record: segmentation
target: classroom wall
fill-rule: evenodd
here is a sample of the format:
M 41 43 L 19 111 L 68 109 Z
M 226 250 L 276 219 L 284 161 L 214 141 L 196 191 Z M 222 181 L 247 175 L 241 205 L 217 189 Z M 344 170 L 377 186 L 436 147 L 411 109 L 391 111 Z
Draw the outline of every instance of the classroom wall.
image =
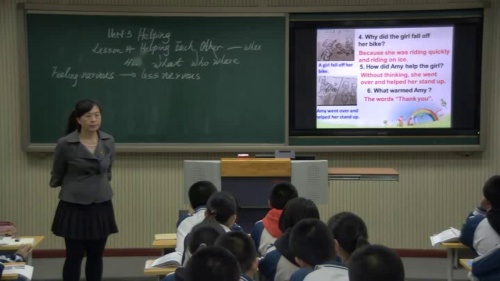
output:
M 321 216 L 325 220 L 334 213 L 345 210 L 353 211 L 363 217 L 367 223 L 372 241 L 386 244 L 392 247 L 423 249 L 430 248 L 429 235 L 451 226 L 459 227 L 467 214 L 481 198 L 481 187 L 486 178 L 499 171 L 500 157 L 500 130 L 498 125 L 500 115 L 497 109 L 500 105 L 500 59 L 498 50 L 500 46 L 500 3 L 493 1 L 487 13 L 485 34 L 489 49 L 484 81 L 485 117 L 484 138 L 486 142 L 486 148 L 483 153 L 475 153 L 469 156 L 453 153 L 420 152 L 396 153 L 316 153 L 318 159 L 328 159 L 330 167 L 394 167 L 400 174 L 400 182 L 354 181 L 330 181 L 328 204 L 320 206 Z M 26 235 L 44 235 L 47 239 L 41 244 L 41 249 L 60 249 L 64 247 L 62 239 L 53 236 L 50 231 L 53 213 L 56 207 L 58 190 L 48 187 L 52 154 L 28 154 L 21 151 L 21 119 L 24 113 L 20 111 L 21 94 L 18 87 L 24 78 L 19 75 L 19 56 L 17 49 L 16 3 L 24 1 L 2 0 L 0 4 L 0 220 L 11 220 L 17 223 L 20 233 Z M 150 246 L 155 233 L 174 232 L 178 209 L 187 207 L 181 199 L 183 180 L 183 159 L 218 159 L 231 154 L 205 153 L 154 153 L 150 154 L 118 154 L 115 161 L 113 183 L 115 193 L 114 202 L 120 233 L 111 237 L 108 244 L 110 248 L 145 248 Z M 451 1 L 441 0 L 356 0 L 309 1 L 305 0 L 184 0 L 180 1 L 84 0 L 34 0 L 25 2 L 58 4 L 182 6 L 250 6 L 266 4 L 270 6 L 339 5 L 421 5 L 423 9 L 432 6 L 450 3 L 476 3 L 482 1 L 474 0 Z

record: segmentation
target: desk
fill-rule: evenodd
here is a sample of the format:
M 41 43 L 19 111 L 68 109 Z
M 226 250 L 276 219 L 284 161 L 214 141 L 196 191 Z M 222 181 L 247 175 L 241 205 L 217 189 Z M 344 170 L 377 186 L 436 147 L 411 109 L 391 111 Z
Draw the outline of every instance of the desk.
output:
M 472 259 L 459 259 L 459 261 L 460 265 L 461 265 L 466 269 L 469 271 L 471 271 Z
M 163 276 L 175 272 L 175 271 L 177 267 L 162 267 L 152 268 L 148 268 L 146 267 L 154 261 L 155 260 L 147 260 L 145 264 L 144 271 L 144 275 L 149 276 L 158 276 L 158 280 L 161 280 Z
M 376 181 L 374 180 L 391 181 L 399 181 L 399 173 L 395 169 L 389 168 L 328 168 L 328 180 L 369 180 Z
M 449 281 L 453 281 L 453 270 L 458 267 L 458 250 L 462 249 L 466 249 L 469 248 L 460 242 L 445 242 L 447 243 L 442 243 L 441 246 L 447 250 L 448 265 L 447 268 L 447 280 Z
M 174 234 L 169 234 L 169 239 L 155 239 L 152 244 L 152 246 L 153 248 L 162 249 L 162 255 L 165 255 L 167 250 L 171 250 L 175 249 L 177 241 L 176 239 L 176 235 Z
M 18 274 L 3 274 L 0 278 L 1 281 L 6 280 L 16 280 L 20 277 L 19 276 Z M 2 265 L 6 266 L 19 265 L 23 265 L 26 263 L 22 262 L 17 262 L 19 263 L 5 263 Z
M 15 252 L 22 246 L 20 245 L 1 245 L 0 247 L 0 251 Z M 44 236 L 22 236 L 18 238 L 33 238 L 34 240 L 33 244 L 32 245 L 32 249 L 35 249 L 38 245 L 44 238 Z M 30 253 L 27 258 L 26 263 L 26 264 L 31 265 L 32 265 L 32 253 Z

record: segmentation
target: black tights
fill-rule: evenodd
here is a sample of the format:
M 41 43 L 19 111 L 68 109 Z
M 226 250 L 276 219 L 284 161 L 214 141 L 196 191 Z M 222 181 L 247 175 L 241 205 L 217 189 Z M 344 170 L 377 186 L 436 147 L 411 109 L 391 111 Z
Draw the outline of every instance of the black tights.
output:
M 63 281 L 79 281 L 81 272 L 81 263 L 86 253 L 86 262 L 85 273 L 87 281 L 101 281 L 103 272 L 103 254 L 107 239 L 107 237 L 99 240 L 79 240 L 65 239 L 66 249 L 66 258 L 63 269 Z

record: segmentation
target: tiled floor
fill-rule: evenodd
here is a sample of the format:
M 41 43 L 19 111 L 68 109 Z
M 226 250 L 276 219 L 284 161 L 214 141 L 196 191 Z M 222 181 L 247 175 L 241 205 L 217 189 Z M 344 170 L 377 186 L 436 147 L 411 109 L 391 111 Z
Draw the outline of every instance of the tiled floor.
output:
M 154 257 L 111 257 L 104 260 L 104 281 L 154 281 L 159 279 L 153 277 L 147 277 L 143 275 L 144 264 L 146 260 L 156 258 Z M 443 258 L 404 258 L 405 272 L 408 281 L 446 281 L 446 268 L 447 260 Z M 57 281 L 61 280 L 61 272 L 64 259 L 34 259 L 33 264 L 35 268 L 33 276 L 33 281 Z M 463 269 L 454 271 L 454 281 L 463 281 L 467 280 L 467 271 Z M 82 280 L 84 280 L 84 270 L 82 267 Z

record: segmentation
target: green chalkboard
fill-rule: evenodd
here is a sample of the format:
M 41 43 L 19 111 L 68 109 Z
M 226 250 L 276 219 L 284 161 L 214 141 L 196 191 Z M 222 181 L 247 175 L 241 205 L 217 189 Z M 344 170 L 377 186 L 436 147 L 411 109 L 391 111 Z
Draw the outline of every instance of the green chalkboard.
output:
M 29 142 L 33 144 L 54 144 L 63 134 L 68 115 L 76 101 L 83 98 L 95 99 L 101 103 L 103 110 L 103 120 L 102 129 L 114 135 L 118 143 L 134 143 L 281 144 L 285 142 L 285 42 L 286 26 L 284 17 L 177 17 L 26 14 L 29 85 Z

